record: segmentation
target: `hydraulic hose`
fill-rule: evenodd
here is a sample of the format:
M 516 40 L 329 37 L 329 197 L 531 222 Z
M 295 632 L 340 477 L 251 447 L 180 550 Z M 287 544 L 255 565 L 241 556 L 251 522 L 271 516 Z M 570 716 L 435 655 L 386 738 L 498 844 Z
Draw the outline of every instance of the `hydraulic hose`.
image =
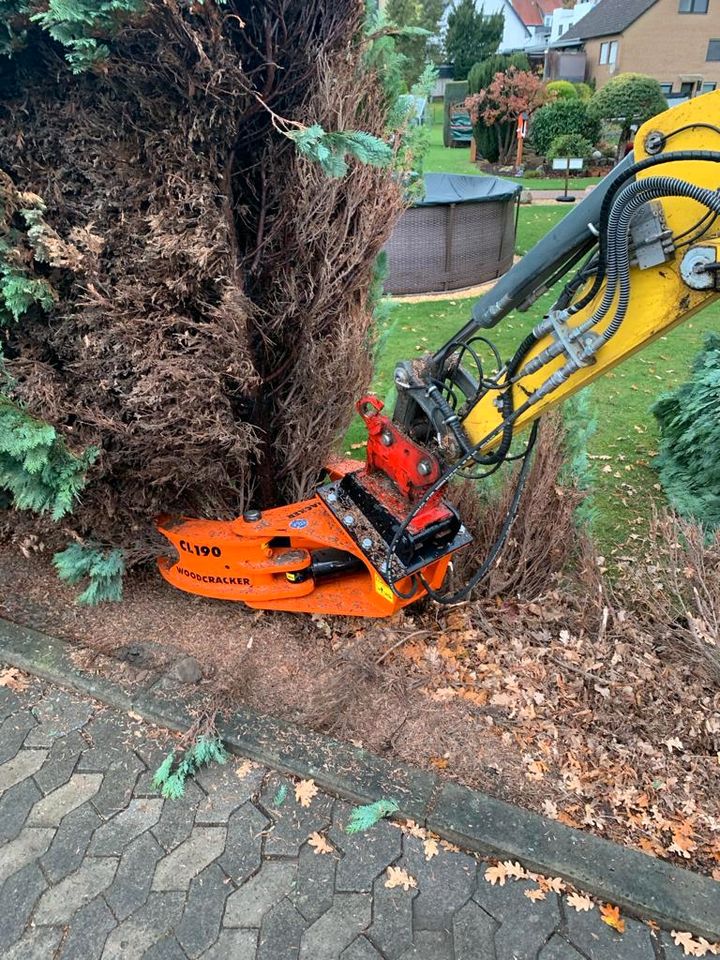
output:
M 663 164 L 680 161 L 703 161 L 720 163 L 720 151 L 700 151 L 682 150 L 647 158 L 632 165 L 616 177 L 603 200 L 598 224 L 603 224 L 608 220 L 610 212 L 619 191 L 626 185 L 628 180 L 645 170 Z M 591 289 L 568 310 L 573 315 L 590 304 L 598 293 L 605 278 L 607 246 L 607 232 L 601 231 L 599 236 L 598 269 Z

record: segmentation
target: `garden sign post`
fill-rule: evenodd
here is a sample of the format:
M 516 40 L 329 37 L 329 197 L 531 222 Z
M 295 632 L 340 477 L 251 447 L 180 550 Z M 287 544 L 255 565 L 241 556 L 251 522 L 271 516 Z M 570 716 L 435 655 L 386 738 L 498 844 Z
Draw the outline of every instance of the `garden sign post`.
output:
M 570 171 L 582 171 L 583 167 L 583 162 L 582 158 L 561 157 L 553 160 L 553 170 L 563 170 L 565 173 L 565 193 L 555 198 L 558 202 L 571 203 L 575 203 L 576 197 L 569 195 L 569 179 Z

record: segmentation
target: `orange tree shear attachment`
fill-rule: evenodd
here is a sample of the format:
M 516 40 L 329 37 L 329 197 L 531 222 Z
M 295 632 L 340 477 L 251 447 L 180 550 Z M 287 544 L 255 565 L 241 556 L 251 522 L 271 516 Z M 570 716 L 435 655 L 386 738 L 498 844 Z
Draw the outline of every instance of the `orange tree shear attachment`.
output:
M 208 597 L 241 601 L 254 608 L 378 617 L 389 616 L 426 593 L 415 574 L 422 570 L 424 580 L 434 589 L 442 585 L 452 553 L 471 540 L 455 514 L 438 496 L 431 499 L 409 525 L 399 542 L 388 573 L 388 547 L 413 504 L 441 474 L 438 462 L 381 415 L 382 405 L 375 397 L 365 397 L 357 405 L 369 430 L 367 464 L 347 460 L 328 468 L 332 481 L 320 487 L 315 496 L 304 502 L 265 511 L 250 511 L 235 521 L 212 521 L 166 517 L 159 519 L 158 528 L 174 546 L 176 557 L 159 559 L 159 569 L 165 579 L 178 588 Z

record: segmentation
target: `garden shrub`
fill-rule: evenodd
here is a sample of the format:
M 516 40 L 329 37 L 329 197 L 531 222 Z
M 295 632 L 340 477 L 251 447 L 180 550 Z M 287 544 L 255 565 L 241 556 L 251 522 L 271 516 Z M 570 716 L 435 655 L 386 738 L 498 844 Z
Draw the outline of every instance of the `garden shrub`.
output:
M 594 94 L 588 106 L 591 115 L 597 118 L 617 122 L 621 127 L 620 144 L 629 139 L 632 125 L 640 125 L 667 109 L 668 105 L 658 81 L 651 77 L 637 73 L 623 73 L 610 80 L 607 84 Z
M 578 99 L 573 100 L 560 100 L 542 107 L 535 115 L 532 126 L 532 138 L 536 153 L 546 157 L 553 142 L 558 136 L 576 134 L 595 144 L 600 136 L 601 126 L 600 120 L 589 113 L 588 107 Z
M 663 488 L 672 506 L 683 517 L 697 521 L 708 530 L 720 528 L 720 418 L 717 413 L 720 406 L 720 335 L 709 334 L 704 347 L 693 363 L 691 378 L 676 390 L 661 396 L 652 409 L 660 428 L 661 438 L 659 453 L 655 462 Z
M 569 81 L 563 80 L 551 81 L 546 86 L 547 93 L 555 96 L 557 100 L 573 100 L 578 99 L 579 95 L 575 85 Z
M 579 99 L 585 103 L 589 102 L 593 94 L 593 89 L 589 84 L 582 82 L 574 84 L 574 86 Z

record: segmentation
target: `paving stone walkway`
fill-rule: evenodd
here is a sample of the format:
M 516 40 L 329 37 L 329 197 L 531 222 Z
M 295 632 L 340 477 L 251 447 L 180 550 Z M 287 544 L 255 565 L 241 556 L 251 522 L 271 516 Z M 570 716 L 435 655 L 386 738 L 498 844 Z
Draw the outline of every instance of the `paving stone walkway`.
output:
M 647 926 L 631 919 L 622 938 L 601 922 L 597 910 L 577 914 L 552 893 L 536 904 L 523 895 L 529 882 L 492 886 L 483 879 L 486 866 L 465 853 L 443 850 L 427 861 L 423 841 L 383 822 L 366 833 L 349 836 L 345 831 L 351 805 L 320 793 L 306 810 L 295 802 L 293 783 L 277 773 L 235 760 L 203 771 L 181 800 L 161 800 L 151 780 L 171 741 L 166 733 L 35 679 L 21 694 L 0 686 L 0 955 L 6 960 L 196 960 L 572 960 L 676 960 L 681 954 L 665 933 L 654 937 Z M 386 888 L 388 866 L 403 867 L 417 882 L 417 889 Z M 335 852 L 317 854 L 307 840 L 315 831 L 327 838 Z

